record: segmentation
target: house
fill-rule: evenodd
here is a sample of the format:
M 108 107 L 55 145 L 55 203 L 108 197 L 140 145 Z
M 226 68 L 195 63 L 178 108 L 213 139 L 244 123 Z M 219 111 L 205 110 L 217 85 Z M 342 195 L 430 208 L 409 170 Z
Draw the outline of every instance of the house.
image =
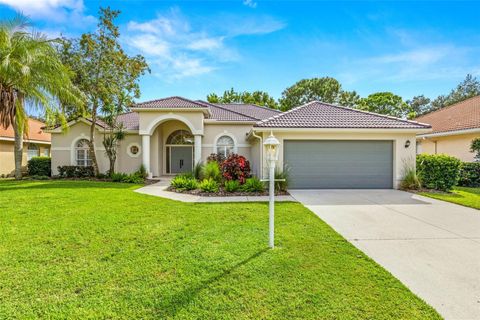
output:
M 438 154 L 448 154 L 466 162 L 470 162 L 474 161 L 474 153 L 470 152 L 470 145 L 472 140 L 480 137 L 480 96 L 476 96 L 463 101 L 416 118 L 415 120 L 421 122 L 430 124 L 432 127 L 432 132 L 417 135 L 417 153 Z
M 26 165 L 28 160 L 36 156 L 50 156 L 51 134 L 46 132 L 41 129 L 46 125 L 44 123 L 35 119 L 29 118 L 28 121 L 28 131 L 24 137 L 23 157 L 22 164 Z M 7 175 L 13 175 L 15 167 L 14 156 L 14 131 L 11 125 L 6 128 L 0 127 L 0 175 L 4 176 Z
M 279 165 L 289 170 L 292 188 L 395 188 L 402 178 L 404 166 L 415 166 L 415 135 L 430 132 L 430 126 L 425 124 L 314 101 L 285 112 L 249 104 L 215 104 L 178 97 L 171 97 L 135 104 L 130 113 L 122 114 L 118 119 L 126 129 L 126 138 L 120 143 L 116 168 L 120 172 L 133 172 L 143 164 L 151 176 L 171 175 L 191 170 L 195 163 L 202 162 L 212 153 L 238 153 L 250 160 L 253 173 L 262 178 L 266 173 L 266 163 L 262 142 L 272 133 L 281 141 Z M 68 124 L 70 129 L 64 134 L 60 128 L 52 129 L 52 173 L 57 174 L 57 165 L 89 165 L 91 161 L 88 154 L 89 120 L 82 118 Z M 108 168 L 108 160 L 102 147 L 103 124 L 99 123 L 95 131 L 96 147 L 100 171 L 105 172 Z

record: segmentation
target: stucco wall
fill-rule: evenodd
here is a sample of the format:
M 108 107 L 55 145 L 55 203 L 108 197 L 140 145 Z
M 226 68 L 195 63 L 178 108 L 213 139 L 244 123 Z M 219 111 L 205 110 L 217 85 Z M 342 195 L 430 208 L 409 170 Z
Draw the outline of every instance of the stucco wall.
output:
M 398 187 L 399 182 L 402 180 L 405 166 L 415 167 L 415 156 L 416 152 L 415 147 L 415 134 L 407 133 L 334 133 L 306 132 L 274 132 L 275 137 L 281 142 L 279 149 L 279 166 L 283 169 L 283 160 L 284 156 L 283 143 L 284 140 L 388 140 L 393 141 L 393 148 L 394 152 L 393 157 L 394 161 L 393 166 L 393 177 L 394 181 L 392 181 L 394 187 Z M 268 171 L 265 157 L 264 156 L 263 167 L 263 174 L 265 175 Z M 411 142 L 409 147 L 405 149 L 405 143 L 408 139 Z M 264 132 L 263 135 L 264 139 L 268 137 L 269 133 Z
M 253 125 L 245 124 L 215 124 L 209 123 L 205 124 L 204 131 L 204 135 L 202 139 L 202 161 L 205 161 L 207 157 L 211 154 L 216 152 L 216 143 L 218 138 L 224 135 L 232 137 L 235 143 L 237 153 L 244 156 L 249 160 L 252 161 L 251 156 L 251 146 L 249 141 L 247 141 L 247 135 L 250 131 Z
M 470 145 L 472 140 L 476 138 L 480 137 L 480 134 L 464 134 L 462 135 L 457 135 L 438 137 L 424 138 L 426 139 L 420 138 L 417 139 L 418 145 L 417 153 L 438 154 L 447 154 L 456 157 L 461 160 L 466 162 L 470 162 L 474 161 L 474 153 L 470 153 Z
M 0 175 L 13 175 L 15 167 L 14 158 L 14 141 L 8 141 L 0 140 Z M 22 167 L 27 167 L 27 161 L 28 143 L 24 143 L 23 152 L 22 163 Z M 45 152 L 46 148 L 50 149 L 50 145 L 46 144 L 35 143 L 39 148 L 39 155 L 43 157 Z
M 202 111 L 178 111 L 172 112 L 166 111 L 159 111 L 149 111 L 139 112 L 139 134 L 149 134 L 153 133 L 157 126 L 167 121 L 177 120 L 182 122 L 186 124 L 190 129 L 193 134 L 203 134 L 203 123 L 204 115 Z

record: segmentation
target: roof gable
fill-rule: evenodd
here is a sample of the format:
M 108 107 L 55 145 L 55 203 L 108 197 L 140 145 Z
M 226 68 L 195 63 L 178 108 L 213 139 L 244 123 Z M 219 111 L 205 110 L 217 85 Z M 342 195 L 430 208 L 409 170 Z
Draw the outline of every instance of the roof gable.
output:
M 272 117 L 256 123 L 254 127 L 265 128 L 331 128 L 346 129 L 350 128 L 369 129 L 429 129 L 429 125 L 413 121 L 410 121 L 389 116 L 364 111 L 325 103 L 317 101 L 313 101 Z
M 446 107 L 440 109 L 419 117 L 414 120 L 419 121 L 432 125 L 433 133 L 441 132 L 445 132 L 480 128 L 480 95 L 479 95 Z
M 35 119 L 29 118 L 28 121 L 28 133 L 24 134 L 25 139 L 50 142 L 51 140 L 51 135 L 43 130 L 45 123 Z M 0 137 L 5 138 L 14 138 L 14 131 L 12 126 L 5 128 L 0 125 Z
M 197 102 L 182 97 L 176 96 L 172 96 L 174 97 L 170 97 L 159 99 L 153 100 L 135 104 L 132 108 L 145 109 L 177 109 L 175 108 L 182 109 L 186 108 L 190 109 L 192 108 L 195 109 L 204 109 L 208 108 L 208 107 Z

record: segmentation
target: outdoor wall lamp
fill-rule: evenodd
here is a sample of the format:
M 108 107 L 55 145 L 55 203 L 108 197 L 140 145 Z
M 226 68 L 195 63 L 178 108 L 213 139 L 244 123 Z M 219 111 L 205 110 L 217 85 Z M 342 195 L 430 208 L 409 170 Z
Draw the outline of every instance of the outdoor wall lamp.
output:
M 274 136 L 272 132 L 271 132 L 270 136 L 265 140 L 263 144 L 266 149 L 266 158 L 269 169 L 269 225 L 269 247 L 274 249 L 274 197 L 275 189 L 274 191 L 275 175 L 275 169 L 276 161 L 278 161 L 279 149 L 280 142 Z
M 411 143 L 410 140 L 407 140 L 405 143 L 405 148 L 408 148 L 409 147 Z

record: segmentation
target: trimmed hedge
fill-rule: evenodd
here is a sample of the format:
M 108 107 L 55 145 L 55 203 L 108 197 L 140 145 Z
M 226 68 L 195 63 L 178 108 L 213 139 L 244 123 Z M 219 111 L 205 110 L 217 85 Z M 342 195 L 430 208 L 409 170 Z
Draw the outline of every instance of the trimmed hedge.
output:
M 80 178 L 93 177 L 95 176 L 93 166 L 58 166 L 57 168 L 59 172 L 59 176 L 61 177 L 72 178 Z
M 480 187 L 480 162 L 464 162 L 461 167 L 460 170 L 460 175 L 458 183 L 459 186 L 470 187 Z
M 28 175 L 31 176 L 51 176 L 51 158 L 49 157 L 33 157 L 33 158 L 29 160 L 27 165 L 28 171 Z
M 430 189 L 434 189 L 443 191 L 447 191 L 457 184 L 461 165 L 461 161 L 457 158 L 446 155 L 434 155 L 422 154 L 417 156 L 416 160 L 417 168 L 417 173 L 423 186 Z

